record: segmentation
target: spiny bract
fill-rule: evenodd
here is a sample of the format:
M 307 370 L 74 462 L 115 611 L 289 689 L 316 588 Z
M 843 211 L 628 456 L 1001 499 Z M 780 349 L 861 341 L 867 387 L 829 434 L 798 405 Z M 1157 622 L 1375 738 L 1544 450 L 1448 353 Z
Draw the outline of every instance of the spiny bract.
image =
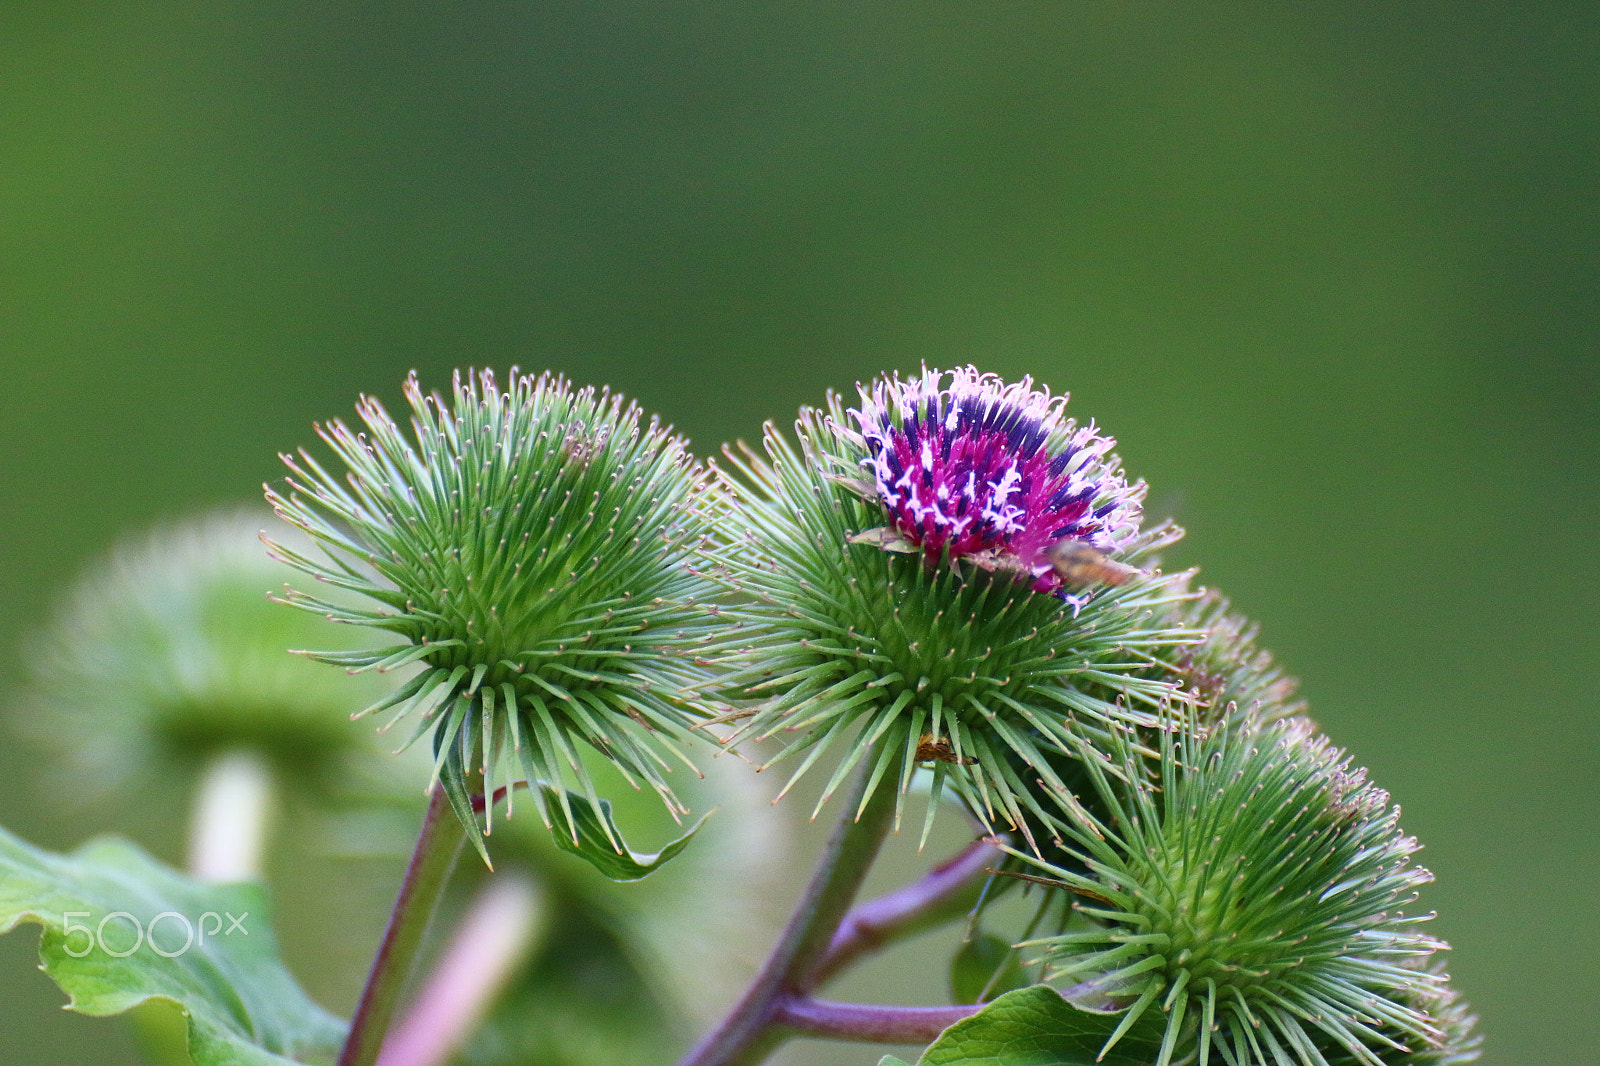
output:
M 319 560 L 274 545 L 278 556 L 319 580 L 362 593 L 377 606 L 355 610 L 291 589 L 284 601 L 338 621 L 390 631 L 404 642 L 364 654 L 308 653 L 354 671 L 421 667 L 404 685 L 360 714 L 394 710 L 384 729 L 407 717 L 415 721 L 405 747 L 432 730 L 435 772 L 462 821 L 474 826 L 473 793 L 494 797 L 497 769 L 509 789 L 516 771 L 555 784 L 569 778 L 598 802 L 574 743 L 582 740 L 602 751 L 631 780 L 641 778 L 679 810 L 665 779 L 666 753 L 683 758 L 673 739 L 687 739 L 694 712 L 680 694 L 703 675 L 680 647 L 701 636 L 707 621 L 693 603 L 709 586 L 683 565 L 702 532 L 689 498 L 700 487 L 700 472 L 678 437 L 608 390 L 574 389 L 561 376 L 522 376 L 514 370 L 504 391 L 489 371 L 454 378 L 449 398 L 423 393 L 413 374 L 405 384 L 413 434 L 409 439 L 376 400 L 365 396 L 357 406 L 368 435 L 335 420 L 317 431 L 349 472 L 338 479 L 305 451 L 283 458 L 292 471 L 287 494 L 268 488 L 267 496 L 282 517 L 310 534 L 326 552 Z M 547 824 L 540 789 L 531 790 Z

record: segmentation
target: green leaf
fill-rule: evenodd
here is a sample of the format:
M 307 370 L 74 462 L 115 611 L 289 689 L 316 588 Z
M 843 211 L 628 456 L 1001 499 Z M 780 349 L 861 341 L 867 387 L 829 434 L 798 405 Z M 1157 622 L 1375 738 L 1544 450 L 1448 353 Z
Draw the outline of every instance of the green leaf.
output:
M 1008 941 L 993 934 L 979 934 L 963 944 L 951 961 L 950 986 L 953 1003 L 972 1004 L 989 1001 L 1005 993 L 1030 984 L 1016 952 Z
M 587 798 L 575 793 L 565 792 L 545 782 L 539 782 L 537 786 L 543 794 L 545 806 L 552 824 L 552 840 L 563 850 L 582 857 L 608 878 L 615 881 L 637 881 L 652 873 L 681 852 L 705 823 L 710 814 L 705 815 L 683 834 L 654 854 L 636 853 L 628 848 L 617 828 L 609 801 L 601 799 L 597 807 Z
M 189 1055 L 198 1066 L 279 1066 L 291 1062 L 331 1062 L 343 1041 L 346 1026 L 308 998 L 280 961 L 263 888 L 254 884 L 208 885 L 193 882 L 156 862 L 127 841 L 110 838 L 95 839 L 68 857 L 39 850 L 0 828 L 0 934 L 27 920 L 44 927 L 39 946 L 42 967 L 69 997 L 68 1008 L 93 1016 L 113 1016 L 151 1000 L 168 1000 L 187 1016 Z
M 1096 1058 L 1120 1019 L 1120 1014 L 1093 1013 L 1076 1009 L 1049 986 L 1037 985 L 1004 994 L 973 1016 L 951 1026 L 924 1052 L 917 1066 L 942 1066 L 959 1063 L 965 1066 L 1095 1066 L 1143 1066 L 1156 1058 L 1160 1045 L 1160 1029 L 1141 1020 L 1101 1059 Z

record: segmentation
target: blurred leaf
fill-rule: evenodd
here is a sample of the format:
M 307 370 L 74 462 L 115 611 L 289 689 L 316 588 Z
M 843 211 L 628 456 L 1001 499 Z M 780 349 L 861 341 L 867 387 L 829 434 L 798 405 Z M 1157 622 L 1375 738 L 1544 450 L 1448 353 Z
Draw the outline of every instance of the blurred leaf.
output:
M 1102 1058 L 1097 1057 L 1121 1016 L 1084 1012 L 1068 1004 L 1055 989 L 1037 984 L 999 997 L 977 1014 L 951 1026 L 924 1052 L 917 1066 L 942 1066 L 959 1063 L 968 1066 L 1091 1066 L 1097 1062 L 1107 1066 L 1142 1066 L 1154 1060 L 1159 1050 L 1159 1029 L 1153 1035 L 1148 1025 L 1136 1025 Z
M 598 808 L 585 797 L 541 782 L 538 786 L 544 794 L 545 802 L 552 824 L 552 839 L 559 848 L 583 858 L 613 881 L 636 881 L 649 875 L 681 852 L 705 823 L 709 813 L 656 854 L 635 853 L 626 846 L 616 825 L 609 801 L 600 800 Z
M 903 1060 L 893 1055 L 885 1055 L 880 1060 L 878 1066 L 912 1066 L 908 1063 Z
M 980 934 L 963 944 L 950 962 L 950 989 L 953 1002 L 961 1004 L 973 1004 L 994 999 L 1007 992 L 1026 986 L 1030 983 L 1011 944 L 1005 939 L 993 934 Z
M 111 837 L 92 841 L 68 857 L 38 850 L 0 828 L 0 933 L 28 920 L 43 926 L 39 952 L 44 969 L 69 997 L 69 1008 L 91 1016 L 111 1016 L 158 998 L 173 1002 L 187 1017 L 189 1054 L 199 1066 L 280 1066 L 287 1062 L 331 1062 L 344 1039 L 345 1025 L 308 998 L 279 960 L 265 893 L 257 884 L 200 885 L 155 862 L 132 844 Z

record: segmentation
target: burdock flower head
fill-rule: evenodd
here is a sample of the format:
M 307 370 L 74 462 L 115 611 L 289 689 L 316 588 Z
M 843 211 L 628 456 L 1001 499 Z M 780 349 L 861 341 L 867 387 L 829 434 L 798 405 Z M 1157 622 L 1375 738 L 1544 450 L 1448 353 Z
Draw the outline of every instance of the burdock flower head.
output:
M 1066 982 L 1068 998 L 1088 1006 L 1126 1011 L 1106 1047 L 1148 1015 L 1165 1031 L 1157 1066 L 1180 1061 L 1248 1066 L 1411 1063 L 1433 1061 L 1427 1054 L 1447 1046 L 1464 1055 L 1474 1048 L 1464 1010 L 1440 990 L 1444 978 L 1425 964 L 1444 945 L 1416 930 L 1423 917 L 1404 913 L 1430 875 L 1410 861 L 1418 845 L 1398 829 L 1398 810 L 1338 751 L 1312 735 L 1305 720 L 1285 719 L 1250 735 L 1219 730 L 1202 739 L 1193 728 L 1163 735 L 1159 776 L 1144 778 L 1142 758 L 1125 749 L 1119 760 L 1086 763 L 1106 818 L 1080 812 L 1069 843 L 1082 865 L 1074 870 L 1033 860 L 1076 900 L 1079 927 L 1030 944 L 1044 952 L 1050 981 Z
M 497 776 L 508 785 L 519 775 L 556 785 L 568 780 L 599 802 L 577 746 L 587 743 L 605 754 L 631 781 L 641 778 L 677 809 L 664 774 L 692 718 L 679 693 L 701 675 L 677 647 L 702 635 L 705 618 L 691 605 L 706 584 L 683 565 L 701 532 L 689 501 L 700 475 L 680 439 L 610 391 L 574 390 L 564 378 L 513 373 L 503 390 L 490 372 L 455 377 L 449 398 L 424 394 L 413 375 L 405 384 L 413 434 L 408 438 L 375 398 L 363 398 L 357 409 L 369 433 L 356 433 L 337 420 L 317 429 L 349 473 L 336 477 L 305 452 L 284 459 L 292 471 L 288 491 L 266 493 L 280 515 L 315 538 L 326 554 L 318 560 L 274 545 L 281 558 L 319 580 L 361 593 L 374 605 L 358 610 L 294 590 L 284 600 L 337 621 L 389 631 L 400 641 L 364 654 L 311 654 L 354 671 L 417 668 L 411 680 L 361 713 L 392 713 L 382 729 L 409 718 L 409 744 L 432 732 L 435 772 L 462 821 L 474 825 L 473 793 L 494 796 Z M 551 823 L 541 789 L 531 789 L 542 816 Z M 563 790 L 559 793 L 568 825 L 574 825 Z
M 856 409 L 831 396 L 826 411 L 801 410 L 797 447 L 768 425 L 763 449 L 728 453 L 739 474 L 724 474 L 728 503 L 709 571 L 751 601 L 728 612 L 742 627 L 705 654 L 733 670 L 721 691 L 735 706 L 724 719 L 740 723 L 728 740 L 792 737 L 779 759 L 803 754 L 795 779 L 837 745 L 845 748 L 822 799 L 864 760 L 872 789 L 885 777 L 904 794 L 918 766 L 931 766 L 934 797 L 948 784 L 990 828 L 1022 827 L 1047 818 L 1036 781 L 1063 788 L 1045 754 L 1074 752 L 1118 722 L 1159 723 L 1181 685 L 1150 666 L 1196 636 L 1173 620 L 1172 604 L 1186 596 L 1183 576 L 1141 571 L 1154 549 L 1177 538 L 1171 526 L 1140 533 L 1142 483 L 1128 484 L 1107 438 L 1064 417 L 1064 398 L 965 369 L 863 385 Z

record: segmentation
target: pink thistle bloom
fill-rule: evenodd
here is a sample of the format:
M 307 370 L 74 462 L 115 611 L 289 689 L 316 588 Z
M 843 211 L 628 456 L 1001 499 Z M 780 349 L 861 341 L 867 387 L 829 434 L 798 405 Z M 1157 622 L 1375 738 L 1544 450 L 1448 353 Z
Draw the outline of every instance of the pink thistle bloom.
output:
M 884 506 L 890 525 L 875 536 L 862 536 L 892 550 L 920 551 L 929 562 L 966 559 L 983 568 L 1030 576 L 1033 590 L 1072 599 L 1047 554 L 1062 541 L 1079 541 L 1109 555 L 1127 548 L 1139 532 L 1145 483 L 1128 484 L 1113 453 L 1114 439 L 1099 434 L 1092 423 L 1081 427 L 1063 414 L 1067 398 L 1034 388 L 1031 377 L 1011 385 L 969 366 L 946 372 L 925 368 L 918 379 L 882 378 L 859 389 L 862 406 L 849 411 L 869 454 L 860 465 L 872 478 L 871 494 Z

